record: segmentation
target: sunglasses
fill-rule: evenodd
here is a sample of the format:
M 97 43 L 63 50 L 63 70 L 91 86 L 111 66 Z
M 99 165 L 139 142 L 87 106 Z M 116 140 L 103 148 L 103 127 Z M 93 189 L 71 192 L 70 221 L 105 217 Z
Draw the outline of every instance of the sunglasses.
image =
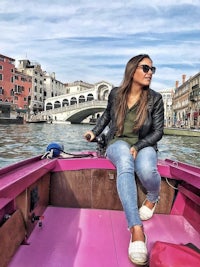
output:
M 150 69 L 152 72 L 153 75 L 156 71 L 156 67 L 151 66 L 153 67 L 151 67 L 147 65 L 139 65 L 138 68 L 140 67 L 140 69 L 141 67 L 144 73 L 148 73 Z

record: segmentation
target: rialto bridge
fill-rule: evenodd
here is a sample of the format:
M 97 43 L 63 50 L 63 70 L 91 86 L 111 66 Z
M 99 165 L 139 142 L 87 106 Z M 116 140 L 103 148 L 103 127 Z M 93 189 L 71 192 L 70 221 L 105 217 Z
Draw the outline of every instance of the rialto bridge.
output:
M 42 120 L 64 121 L 68 121 L 72 123 L 81 123 L 85 119 L 90 116 L 94 116 L 95 114 L 103 112 L 106 106 L 109 93 L 113 87 L 112 84 L 105 82 L 100 82 L 95 84 L 93 88 L 86 89 L 82 90 L 76 90 L 75 92 L 46 99 L 45 104 L 45 111 L 43 111 L 38 114 L 33 116 L 32 119 L 37 121 Z

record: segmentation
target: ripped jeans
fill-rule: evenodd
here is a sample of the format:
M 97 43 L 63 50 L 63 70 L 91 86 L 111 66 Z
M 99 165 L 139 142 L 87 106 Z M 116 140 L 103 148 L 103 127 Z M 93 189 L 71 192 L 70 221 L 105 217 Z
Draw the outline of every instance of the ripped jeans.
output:
M 147 192 L 147 199 L 153 203 L 158 201 L 159 197 L 161 178 L 158 172 L 157 167 L 157 154 L 154 148 L 149 146 L 144 148 L 139 151 L 135 160 L 130 153 L 130 146 L 126 141 L 119 140 L 114 143 L 108 146 L 106 153 L 109 160 L 116 166 L 117 174 L 117 186 L 118 194 L 122 204 L 125 213 L 129 228 L 135 225 L 142 225 L 142 223 L 139 216 L 137 198 L 137 189 L 135 179 L 135 172 Z

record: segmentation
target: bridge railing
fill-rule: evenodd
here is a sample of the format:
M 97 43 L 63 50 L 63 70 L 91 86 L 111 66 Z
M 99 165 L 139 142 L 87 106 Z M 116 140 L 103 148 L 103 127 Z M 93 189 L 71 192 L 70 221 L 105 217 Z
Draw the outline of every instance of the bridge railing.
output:
M 62 107 L 51 109 L 44 111 L 43 111 L 40 113 L 46 115 L 50 114 L 53 114 L 63 112 L 70 111 L 83 108 L 85 107 L 92 106 L 90 107 L 99 106 L 106 107 L 107 103 L 107 101 L 91 100 L 93 101 L 88 101 L 67 106 L 67 105 Z
M 45 111 L 41 111 L 41 112 L 35 115 L 32 115 L 29 121 L 34 121 L 49 120 L 49 117 L 52 117 L 50 116 L 58 113 L 67 112 L 68 112 L 79 109 L 82 109 L 86 107 L 93 107 L 98 106 L 103 107 L 105 108 L 107 104 L 107 101 L 93 100 L 92 101 L 88 101 L 67 106 L 67 105 L 62 107 L 51 109 Z

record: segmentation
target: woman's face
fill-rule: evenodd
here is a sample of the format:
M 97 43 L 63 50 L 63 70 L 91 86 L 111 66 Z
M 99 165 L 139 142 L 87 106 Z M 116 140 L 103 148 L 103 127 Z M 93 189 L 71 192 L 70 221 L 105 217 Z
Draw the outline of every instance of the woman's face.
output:
M 152 75 L 155 71 L 155 70 L 154 66 L 152 69 L 152 61 L 148 58 L 144 58 L 143 60 L 139 62 L 138 66 L 134 74 L 133 75 L 133 83 L 143 87 L 145 86 L 149 86 L 151 82 L 152 76 Z

